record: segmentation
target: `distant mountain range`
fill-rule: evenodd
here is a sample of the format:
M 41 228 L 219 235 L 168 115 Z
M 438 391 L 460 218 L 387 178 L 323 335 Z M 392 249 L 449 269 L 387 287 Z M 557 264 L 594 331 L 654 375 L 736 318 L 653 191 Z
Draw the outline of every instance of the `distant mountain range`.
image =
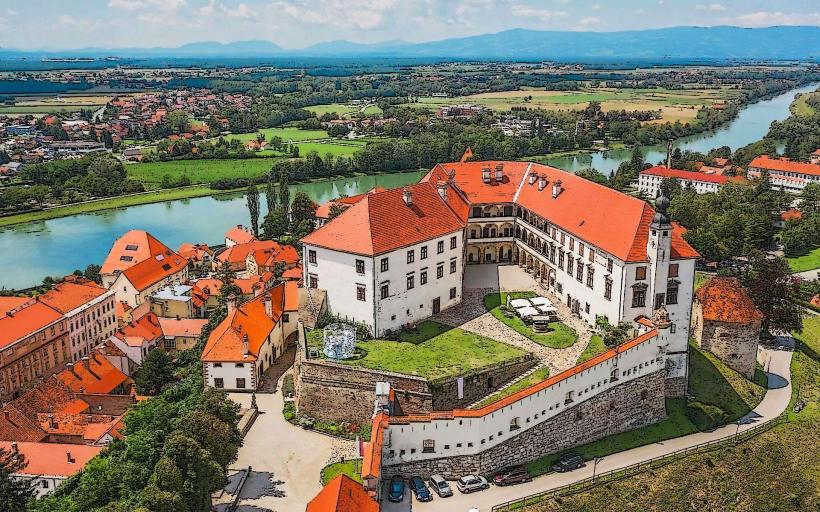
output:
M 371 44 L 337 41 L 321 43 L 302 49 L 285 49 L 271 42 L 262 40 L 241 41 L 225 44 L 217 42 L 196 42 L 173 48 L 93 48 L 54 50 L 20 50 L 0 48 L 0 58 L 29 57 L 104 57 L 139 58 L 162 57 L 210 58 L 253 57 L 384 57 L 499 60 L 648 59 L 820 59 L 820 26 L 782 26 L 752 29 L 727 26 L 712 27 L 678 27 L 638 31 L 596 32 L 543 31 L 516 29 L 490 34 L 420 43 L 393 41 Z

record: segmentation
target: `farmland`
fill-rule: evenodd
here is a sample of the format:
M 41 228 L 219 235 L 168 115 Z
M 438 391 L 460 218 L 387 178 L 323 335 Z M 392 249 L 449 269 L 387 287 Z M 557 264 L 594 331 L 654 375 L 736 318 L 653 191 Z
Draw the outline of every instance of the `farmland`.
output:
M 351 114 L 357 113 L 361 111 L 361 106 L 336 103 L 331 104 L 327 104 L 305 107 L 305 109 L 316 114 L 318 116 L 328 113 L 334 113 L 341 117 L 345 117 Z M 368 105 L 361 113 L 368 115 L 378 115 L 382 113 L 382 109 L 375 105 Z
M 274 162 L 280 159 L 275 156 L 270 158 L 191 160 L 183 160 L 130 164 L 126 166 L 129 178 L 143 182 L 147 188 L 157 188 L 159 184 L 166 175 L 175 181 L 186 175 L 195 184 L 210 183 L 220 179 L 233 178 L 251 178 L 265 174 L 270 170 Z
M 97 109 L 111 100 L 111 96 L 103 95 L 96 96 L 92 95 L 83 96 L 81 95 L 67 95 L 58 97 L 22 97 L 18 99 L 14 105 L 0 105 L 0 114 L 12 115 L 10 114 L 21 115 L 29 114 L 34 115 L 41 115 L 53 112 L 73 112 L 83 109 Z
M 661 88 L 651 89 L 633 89 L 591 88 L 587 87 L 577 91 L 551 91 L 528 89 L 513 91 L 494 92 L 448 98 L 439 98 L 423 97 L 408 105 L 415 108 L 434 107 L 463 103 L 470 103 L 483 105 L 494 111 L 508 111 L 515 107 L 526 107 L 531 109 L 560 110 L 583 109 L 592 101 L 599 101 L 603 111 L 620 110 L 660 110 L 663 117 L 662 121 L 685 121 L 694 119 L 700 107 L 716 104 L 735 97 L 736 93 L 729 89 L 697 89 L 675 90 Z
M 266 141 L 270 141 L 274 137 L 278 137 L 286 142 L 290 140 L 295 142 L 308 140 L 325 139 L 329 137 L 328 133 L 323 130 L 304 130 L 293 127 L 285 128 L 265 128 L 253 133 L 229 134 L 224 136 L 224 140 L 238 140 L 243 142 L 257 139 L 258 133 L 264 135 Z

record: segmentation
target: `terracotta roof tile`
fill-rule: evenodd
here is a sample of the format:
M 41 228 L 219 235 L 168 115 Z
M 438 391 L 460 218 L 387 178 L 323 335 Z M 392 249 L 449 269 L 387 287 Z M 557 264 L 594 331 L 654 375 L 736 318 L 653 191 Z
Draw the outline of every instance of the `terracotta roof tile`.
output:
M 333 479 L 307 504 L 306 512 L 378 512 L 379 504 L 369 496 L 360 483 L 356 482 L 346 475 L 341 474 Z
M 150 257 L 123 271 L 122 273 L 135 288 L 140 291 L 144 290 L 156 283 L 183 270 L 188 264 L 188 260 L 169 249 L 164 252 Z
M 86 464 L 101 451 L 102 447 L 72 444 L 29 442 L 17 442 L 17 449 L 26 459 L 27 465 L 20 473 L 26 475 L 49 476 L 67 478 L 81 471 Z M 0 446 L 7 451 L 12 449 L 11 443 L 3 442 Z M 73 462 L 69 462 L 68 454 L 70 454 Z
M 86 279 L 70 279 L 55 285 L 52 289 L 38 297 L 39 301 L 64 314 L 69 312 L 99 297 L 107 292 L 106 289 L 94 282 Z
M 715 276 L 695 292 L 695 299 L 701 304 L 704 320 L 717 321 L 730 323 L 751 324 L 761 322 L 763 316 L 737 278 Z
M 14 309 L 0 312 L 0 349 L 14 342 L 38 331 L 60 320 L 63 315 L 54 309 L 34 299 L 30 299 Z
M 120 272 L 152 256 L 165 253 L 169 249 L 149 233 L 141 230 L 131 230 L 116 240 L 103 264 L 100 272 L 103 274 L 112 274 L 116 272 Z
M 87 360 L 78 361 L 72 368 L 58 373 L 56 377 L 75 393 L 108 394 L 120 386 L 129 382 L 129 377 L 115 367 L 104 356 L 93 353 Z
M 784 172 L 790 172 L 804 174 L 814 176 L 820 176 L 820 165 L 800 162 L 796 162 L 786 159 L 779 159 L 771 158 L 767 155 L 761 155 L 750 162 L 748 168 L 761 168 L 769 170 L 774 170 Z

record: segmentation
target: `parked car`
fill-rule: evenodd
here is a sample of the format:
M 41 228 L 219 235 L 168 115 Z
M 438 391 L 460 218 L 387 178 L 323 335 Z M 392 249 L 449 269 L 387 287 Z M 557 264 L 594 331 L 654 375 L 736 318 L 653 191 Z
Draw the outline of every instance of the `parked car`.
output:
M 409 486 L 415 495 L 418 501 L 423 502 L 431 501 L 433 497 L 429 489 L 421 477 L 417 476 L 413 476 L 409 482 Z
M 553 470 L 557 472 L 568 472 L 582 467 L 586 465 L 583 457 L 578 454 L 573 452 L 569 452 L 561 456 L 552 467 Z
M 467 475 L 458 479 L 457 484 L 456 484 L 459 491 L 465 494 L 486 489 L 490 486 L 485 477 L 474 475 Z
M 451 497 L 453 494 L 452 490 L 448 483 L 441 475 L 437 474 L 433 474 L 430 478 L 430 482 L 432 487 L 440 497 L 444 498 L 447 497 Z
M 532 481 L 531 478 L 526 468 L 522 466 L 515 466 L 502 471 L 495 475 L 493 479 L 493 484 L 500 486 L 510 485 Z
M 399 476 L 393 476 L 390 481 L 390 484 L 388 497 L 389 501 L 394 502 L 401 502 L 404 500 L 405 492 L 405 483 L 403 478 Z

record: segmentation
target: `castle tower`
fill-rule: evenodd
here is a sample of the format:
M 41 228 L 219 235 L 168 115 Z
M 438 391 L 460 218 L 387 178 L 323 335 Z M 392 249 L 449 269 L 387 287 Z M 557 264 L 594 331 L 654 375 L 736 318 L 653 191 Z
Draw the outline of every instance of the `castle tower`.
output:
M 667 212 L 670 200 L 662 195 L 655 200 L 656 212 L 651 223 L 647 247 L 647 254 L 649 258 L 650 284 L 648 297 L 652 302 L 653 320 L 657 320 L 656 324 L 659 334 L 669 341 L 666 350 L 667 370 L 667 396 L 683 396 L 686 392 L 688 380 L 688 337 L 689 311 L 678 305 L 677 297 L 674 305 L 667 306 L 667 295 L 670 283 L 677 287 L 677 276 L 670 277 L 670 267 L 672 251 L 671 243 L 673 227 Z

